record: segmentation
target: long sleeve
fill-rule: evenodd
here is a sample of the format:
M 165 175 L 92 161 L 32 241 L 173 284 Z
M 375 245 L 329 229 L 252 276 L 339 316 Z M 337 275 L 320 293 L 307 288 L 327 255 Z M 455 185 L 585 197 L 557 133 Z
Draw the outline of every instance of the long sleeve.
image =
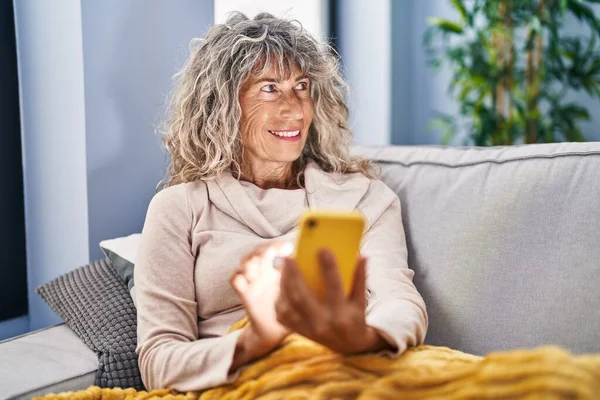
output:
M 229 382 L 236 376 L 228 375 L 240 331 L 220 337 L 198 340 L 196 289 L 194 279 L 196 257 L 191 245 L 191 235 L 193 219 L 185 184 L 167 188 L 155 195 L 150 204 L 143 230 L 135 268 L 135 279 L 138 325 L 137 329 L 139 364 L 143 381 L 147 389 L 172 388 L 182 392 L 205 389 Z
M 428 324 L 428 320 L 425 303 L 413 283 L 414 272 L 407 267 L 407 249 L 403 227 L 399 200 L 396 198 L 392 203 L 374 223 L 367 232 L 363 241 L 361 252 L 367 259 L 367 285 L 368 291 L 367 324 L 380 332 L 397 350 L 393 355 L 397 356 L 403 353 L 408 347 L 423 344 Z

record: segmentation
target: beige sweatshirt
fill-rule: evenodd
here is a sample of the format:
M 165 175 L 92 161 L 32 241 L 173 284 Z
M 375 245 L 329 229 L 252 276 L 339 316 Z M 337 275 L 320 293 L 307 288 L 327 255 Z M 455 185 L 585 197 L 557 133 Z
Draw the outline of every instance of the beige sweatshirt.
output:
M 274 239 L 295 241 L 297 218 L 306 207 L 314 209 L 360 210 L 367 218 L 367 228 L 361 247 L 361 254 L 367 258 L 367 280 L 368 294 L 367 323 L 376 329 L 398 349 L 395 355 L 423 342 L 428 323 L 425 304 L 412 282 L 414 272 L 407 267 L 407 252 L 398 197 L 379 180 L 371 180 L 360 174 L 333 175 L 323 171 L 314 163 L 310 163 L 305 170 L 305 189 L 291 190 L 272 189 L 264 190 L 250 183 L 239 181 L 227 172 L 212 180 L 190 182 L 169 187 L 156 194 L 149 206 L 135 266 L 138 326 L 138 345 L 137 350 L 142 378 L 147 389 L 169 387 L 184 392 L 204 389 L 231 382 L 240 373 L 228 374 L 239 332 L 227 333 L 230 326 L 245 316 L 240 300 L 227 281 L 243 255 L 258 245 Z

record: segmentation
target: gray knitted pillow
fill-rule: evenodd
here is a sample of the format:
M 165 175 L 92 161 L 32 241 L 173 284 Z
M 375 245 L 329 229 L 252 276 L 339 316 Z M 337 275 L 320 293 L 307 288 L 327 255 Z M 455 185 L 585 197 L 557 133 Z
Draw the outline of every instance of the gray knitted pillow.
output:
M 107 259 L 97 261 L 74 270 L 37 288 L 37 292 L 44 300 L 80 338 L 90 349 L 97 353 L 99 360 L 99 366 L 96 374 L 95 385 L 102 387 L 132 387 L 139 390 L 144 389 L 140 374 L 135 350 L 137 341 L 136 334 L 136 311 L 125 284 Z

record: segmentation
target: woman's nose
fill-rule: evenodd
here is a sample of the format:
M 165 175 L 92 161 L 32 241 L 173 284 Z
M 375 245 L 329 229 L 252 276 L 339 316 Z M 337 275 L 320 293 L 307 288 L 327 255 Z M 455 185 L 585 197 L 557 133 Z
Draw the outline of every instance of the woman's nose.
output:
M 295 94 L 290 94 L 281 96 L 280 101 L 281 101 L 280 108 L 280 114 L 283 119 L 290 120 L 301 120 L 303 117 L 303 111 L 300 99 Z

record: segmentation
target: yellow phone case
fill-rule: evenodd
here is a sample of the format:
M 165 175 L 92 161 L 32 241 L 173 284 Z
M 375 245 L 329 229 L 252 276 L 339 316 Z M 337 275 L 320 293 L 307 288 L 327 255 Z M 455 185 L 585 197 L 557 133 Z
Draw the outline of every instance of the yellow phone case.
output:
M 358 211 L 339 212 L 335 211 L 306 211 L 300 218 L 299 225 L 300 231 L 295 251 L 293 256 L 297 263 L 302 274 L 308 285 L 318 298 L 325 299 L 325 291 L 321 270 L 318 260 L 318 251 L 324 248 L 330 249 L 334 254 L 338 264 L 339 271 L 342 281 L 345 294 L 349 294 L 352 286 L 356 265 L 359 255 L 360 246 L 365 224 L 364 216 Z

